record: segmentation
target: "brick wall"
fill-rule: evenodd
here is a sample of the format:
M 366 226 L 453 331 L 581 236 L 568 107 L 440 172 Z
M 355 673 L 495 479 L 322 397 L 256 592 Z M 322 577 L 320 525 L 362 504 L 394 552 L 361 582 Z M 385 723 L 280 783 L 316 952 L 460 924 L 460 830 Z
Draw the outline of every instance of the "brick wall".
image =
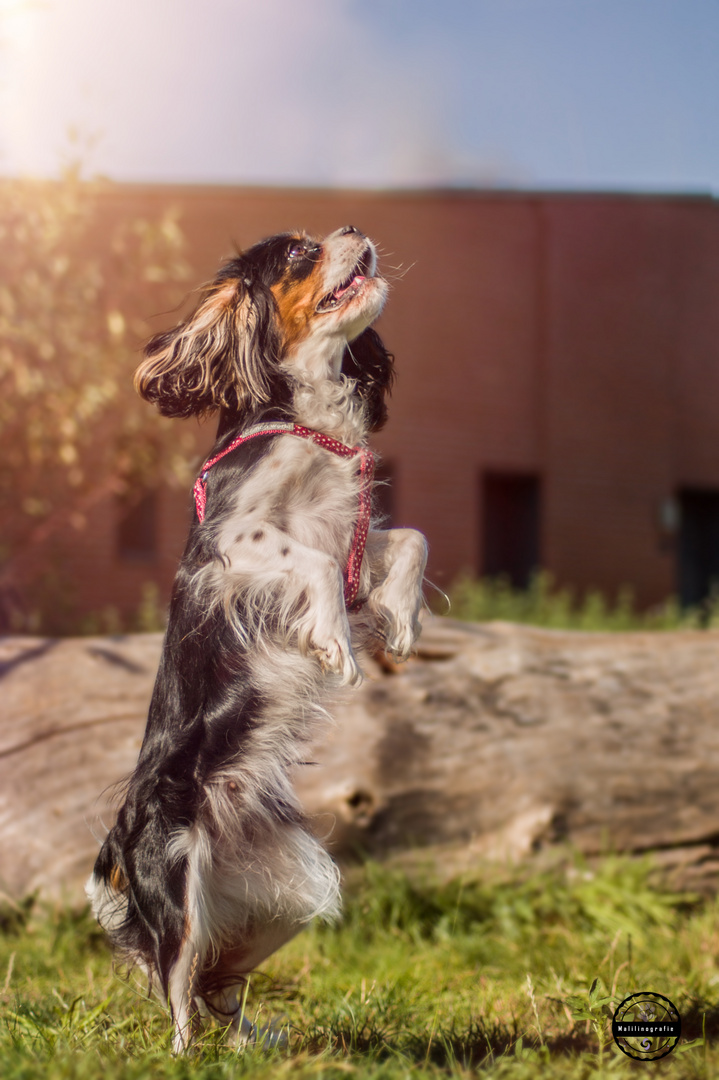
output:
M 212 275 L 222 257 L 273 232 L 300 226 L 319 234 L 353 222 L 379 242 L 383 267 L 393 287 L 378 329 L 397 358 L 398 377 L 387 427 L 375 444 L 393 468 L 395 523 L 423 529 L 431 545 L 430 577 L 445 587 L 460 570 L 478 571 L 482 564 L 483 509 L 479 493 L 482 471 L 530 473 L 541 478 L 541 562 L 562 582 L 609 591 L 631 583 L 643 604 L 654 603 L 676 589 L 675 551 L 658 529 L 659 507 L 683 485 L 719 488 L 719 220 L 715 202 L 705 198 L 464 193 L 370 193 L 108 186 L 101 198 L 107 226 L 124 216 L 153 215 L 169 203 L 179 207 L 197 284 Z M 155 562 L 124 566 L 115 555 L 115 503 L 98 508 L 87 529 L 73 537 L 63 557 L 84 611 L 112 604 L 126 611 L 137 605 L 143 580 L 157 580 L 165 596 L 186 534 L 187 493 L 167 491 L 160 496 L 160 556 Z M 198 458 L 211 440 L 211 428 L 198 432 Z M 153 320 L 157 329 L 170 320 L 164 315 Z

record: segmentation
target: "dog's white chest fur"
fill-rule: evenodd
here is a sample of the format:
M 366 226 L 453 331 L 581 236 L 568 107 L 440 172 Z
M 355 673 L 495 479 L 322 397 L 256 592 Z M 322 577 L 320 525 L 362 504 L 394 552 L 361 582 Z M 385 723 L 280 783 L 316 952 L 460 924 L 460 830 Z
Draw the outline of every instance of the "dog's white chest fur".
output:
M 217 540 L 219 552 L 238 567 L 245 561 L 253 564 L 260 549 L 290 573 L 303 547 L 325 552 L 341 562 L 345 561 L 352 536 L 352 523 L 357 512 L 359 488 L 358 460 L 339 457 L 311 442 L 286 435 L 276 437 L 271 449 L 236 492 L 231 513 L 218 532 Z

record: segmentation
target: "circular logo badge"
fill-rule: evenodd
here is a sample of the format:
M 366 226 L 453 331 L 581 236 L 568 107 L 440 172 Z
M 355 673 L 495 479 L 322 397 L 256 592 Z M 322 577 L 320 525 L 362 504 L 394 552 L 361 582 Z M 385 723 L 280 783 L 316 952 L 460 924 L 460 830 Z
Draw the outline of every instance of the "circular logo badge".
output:
M 666 1056 L 674 1049 L 681 1035 L 681 1020 L 677 1009 L 669 999 L 660 994 L 649 991 L 634 994 L 623 1000 L 617 1008 L 612 1023 L 612 1035 L 619 1049 L 628 1056 L 637 1060 L 655 1060 Z

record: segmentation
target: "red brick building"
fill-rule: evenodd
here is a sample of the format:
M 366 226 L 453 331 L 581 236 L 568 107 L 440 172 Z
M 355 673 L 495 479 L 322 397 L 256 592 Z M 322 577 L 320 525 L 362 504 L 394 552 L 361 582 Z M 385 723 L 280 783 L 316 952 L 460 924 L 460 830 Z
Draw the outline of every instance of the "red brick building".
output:
M 319 235 L 351 222 L 377 240 L 393 292 L 377 328 L 397 358 L 398 376 L 387 427 L 375 440 L 392 480 L 392 521 L 424 530 L 431 545 L 430 577 L 444 587 L 460 572 L 507 573 L 521 584 L 535 565 L 549 569 L 559 582 L 612 592 L 629 583 L 645 605 L 679 591 L 688 602 L 700 599 L 719 572 L 719 206 L 710 198 L 671 196 L 513 194 L 478 192 L 391 193 L 109 186 L 101 197 L 107 220 L 157 213 L 168 203 L 178 206 L 197 282 L 212 276 L 222 257 L 273 232 L 299 226 Z M 165 492 L 147 505 L 146 541 L 120 531 L 118 507 L 109 503 L 74 543 L 67 564 L 82 610 L 136 606 L 142 582 L 156 580 L 166 596 L 186 529 L 188 503 L 183 495 Z M 209 445 L 212 431 L 205 429 L 199 444 Z

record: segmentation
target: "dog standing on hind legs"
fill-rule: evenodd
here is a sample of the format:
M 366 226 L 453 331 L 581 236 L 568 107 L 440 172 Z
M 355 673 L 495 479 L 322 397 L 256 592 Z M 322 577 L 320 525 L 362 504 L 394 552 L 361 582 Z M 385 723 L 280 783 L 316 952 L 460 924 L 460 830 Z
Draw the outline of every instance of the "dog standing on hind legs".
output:
M 151 982 L 170 1003 L 176 1052 L 187 1050 L 207 1013 L 239 1027 L 238 991 L 248 974 L 315 917 L 334 918 L 339 912 L 339 880 L 333 861 L 307 825 L 290 778 L 322 716 L 327 692 L 362 680 L 355 652 L 379 641 L 395 659 L 406 659 L 418 635 L 426 545 L 420 533 L 404 529 L 376 530 L 370 523 L 373 458 L 366 437 L 384 423 L 394 361 L 371 326 L 384 305 L 388 286 L 378 273 L 375 245 L 349 225 L 318 241 L 300 233 L 267 238 L 224 265 L 185 322 L 151 340 L 136 375 L 136 389 L 166 416 L 185 417 L 220 411 L 217 442 L 194 487 L 196 513 L 173 589 L 168 627 L 138 763 L 125 788 L 123 804 L 98 856 L 87 890 L 94 912 L 120 953 L 147 972 Z

